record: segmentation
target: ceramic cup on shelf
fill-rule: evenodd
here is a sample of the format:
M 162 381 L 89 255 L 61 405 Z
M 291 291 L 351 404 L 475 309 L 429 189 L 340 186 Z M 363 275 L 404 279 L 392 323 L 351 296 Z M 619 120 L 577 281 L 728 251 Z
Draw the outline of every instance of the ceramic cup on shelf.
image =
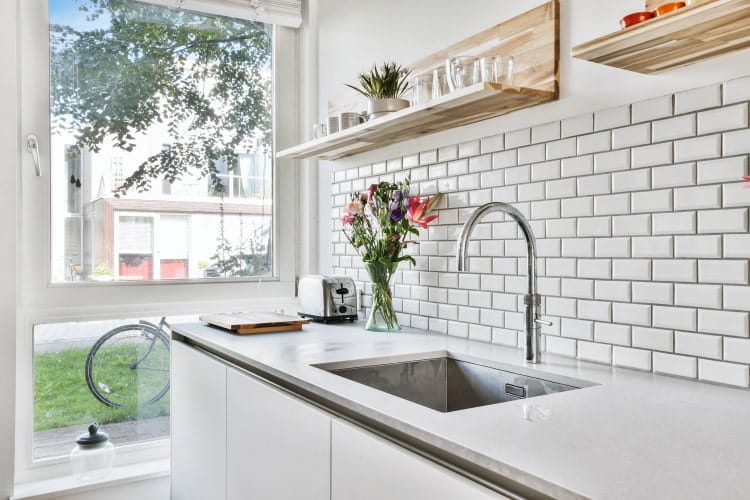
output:
M 340 131 L 360 124 L 361 122 L 361 117 L 359 113 L 351 112 L 344 112 L 339 114 Z
M 327 134 L 329 135 L 339 132 L 340 128 L 339 116 L 329 116 L 327 124 Z

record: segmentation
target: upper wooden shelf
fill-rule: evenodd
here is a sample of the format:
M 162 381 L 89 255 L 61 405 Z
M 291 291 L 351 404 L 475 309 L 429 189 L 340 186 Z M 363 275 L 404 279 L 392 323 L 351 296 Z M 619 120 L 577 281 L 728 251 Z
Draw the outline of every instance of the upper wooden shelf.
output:
M 278 152 L 277 158 L 314 158 L 334 160 L 371 150 L 393 143 L 472 123 L 556 99 L 555 92 L 518 87 L 510 87 L 497 84 L 481 83 L 459 90 L 420 106 L 407 108 L 325 137 L 318 139 Z
M 556 99 L 559 93 L 559 0 L 552 0 L 537 7 L 458 42 L 409 65 L 414 75 L 425 73 L 443 64 L 448 57 L 463 55 L 480 57 L 502 55 L 513 55 L 515 60 L 513 86 L 485 83 L 458 90 L 422 105 L 408 108 L 345 130 L 278 152 L 277 158 L 313 158 L 333 160 L 377 149 L 398 142 L 491 118 Z M 344 111 L 361 111 L 367 106 L 355 92 L 350 91 L 342 96 L 329 102 L 328 115 L 335 116 Z
M 577 46 L 572 49 L 573 57 L 632 71 L 647 74 L 659 72 L 697 62 L 701 60 L 750 46 L 750 0 L 704 0 L 683 8 Z

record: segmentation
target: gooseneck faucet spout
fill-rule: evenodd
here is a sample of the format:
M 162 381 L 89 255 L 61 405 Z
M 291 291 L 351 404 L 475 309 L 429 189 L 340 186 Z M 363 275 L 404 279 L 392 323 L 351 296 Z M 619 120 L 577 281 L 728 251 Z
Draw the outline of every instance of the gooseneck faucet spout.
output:
M 536 242 L 529 222 L 516 208 L 508 204 L 500 202 L 491 202 L 481 206 L 471 214 L 462 229 L 457 245 L 457 272 L 463 272 L 468 270 L 468 259 L 467 246 L 473 229 L 485 215 L 496 212 L 502 212 L 507 214 L 515 220 L 521 228 L 527 243 L 527 265 L 528 291 L 524 298 L 526 306 L 526 322 L 525 359 L 532 363 L 541 363 L 540 341 L 541 331 L 541 324 L 552 324 L 539 319 L 539 309 L 542 298 L 537 293 L 536 255 Z

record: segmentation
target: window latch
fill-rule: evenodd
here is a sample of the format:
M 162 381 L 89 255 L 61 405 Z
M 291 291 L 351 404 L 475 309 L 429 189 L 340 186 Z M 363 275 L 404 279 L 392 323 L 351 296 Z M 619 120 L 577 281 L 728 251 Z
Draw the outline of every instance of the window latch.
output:
M 26 148 L 29 153 L 31 153 L 34 162 L 35 172 L 37 177 L 41 177 L 42 175 L 39 152 L 39 143 L 37 137 L 33 134 L 28 134 L 26 141 Z

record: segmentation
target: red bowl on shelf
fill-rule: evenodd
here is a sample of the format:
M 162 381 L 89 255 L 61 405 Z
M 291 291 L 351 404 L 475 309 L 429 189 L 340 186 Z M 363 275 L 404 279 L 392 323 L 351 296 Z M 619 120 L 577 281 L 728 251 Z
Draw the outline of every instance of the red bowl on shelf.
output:
M 627 15 L 623 17 L 620 21 L 622 28 L 626 28 L 650 19 L 654 17 L 654 13 L 649 11 L 643 11 L 641 12 L 635 12 Z
M 671 2 L 665 3 L 660 5 L 655 8 L 654 13 L 656 16 L 660 16 L 676 10 L 680 8 L 685 7 L 686 2 L 681 1 L 679 2 Z

